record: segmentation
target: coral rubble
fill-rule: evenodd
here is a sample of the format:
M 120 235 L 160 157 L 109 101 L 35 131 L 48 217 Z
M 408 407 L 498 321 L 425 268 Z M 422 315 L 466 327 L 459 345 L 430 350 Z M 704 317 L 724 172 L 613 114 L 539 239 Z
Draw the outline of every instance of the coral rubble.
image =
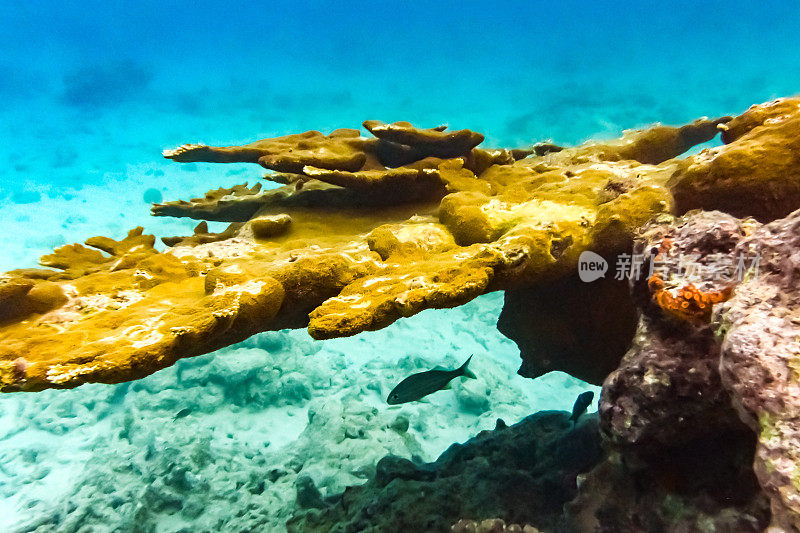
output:
M 539 533 L 539 530 L 527 524 L 523 526 L 516 524 L 507 524 L 501 519 L 486 519 L 481 521 L 467 520 L 462 519 L 455 524 L 451 528 L 454 533 Z

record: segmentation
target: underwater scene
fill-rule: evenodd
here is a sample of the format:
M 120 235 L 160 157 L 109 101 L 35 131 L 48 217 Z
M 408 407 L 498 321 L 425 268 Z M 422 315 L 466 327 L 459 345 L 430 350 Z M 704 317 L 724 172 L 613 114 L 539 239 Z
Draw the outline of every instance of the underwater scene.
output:
M 800 96 L 800 4 L 791 1 L 735 2 L 454 2 L 215 1 L 3 1 L 0 12 L 0 532 L 527 532 L 800 532 Z

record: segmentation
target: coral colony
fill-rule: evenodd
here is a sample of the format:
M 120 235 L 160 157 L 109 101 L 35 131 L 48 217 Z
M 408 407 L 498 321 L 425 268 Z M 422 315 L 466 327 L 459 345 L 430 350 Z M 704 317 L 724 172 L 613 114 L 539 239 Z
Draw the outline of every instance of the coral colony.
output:
M 699 120 L 681 127 L 659 126 L 628 132 L 616 140 L 565 147 L 543 144 L 524 149 L 483 149 L 479 132 L 367 120 L 361 130 L 312 131 L 228 147 L 189 144 L 163 153 L 174 162 L 256 163 L 270 171 L 264 177 L 283 186 L 269 190 L 243 185 L 209 191 L 204 197 L 153 204 L 152 215 L 199 219 L 193 235 L 165 237 L 166 251 L 157 250 L 155 237 L 136 227 L 120 240 L 100 236 L 62 247 L 41 258 L 42 269 L 11 270 L 0 277 L 0 391 L 8 393 L 138 380 L 187 358 L 221 349 L 265 331 L 305 328 L 314 339 L 332 339 L 380 329 L 425 310 L 459 307 L 488 292 L 506 291 L 498 329 L 519 345 L 524 377 L 560 370 L 602 387 L 598 414 L 584 414 L 589 393 L 574 407 L 578 414 L 543 410 L 510 427 L 498 419 L 495 429 L 453 446 L 432 463 L 388 455 L 363 475 L 367 483 L 323 496 L 308 475 L 296 479 L 296 507 L 286 523 L 290 531 L 751 531 L 800 529 L 800 396 L 796 392 L 800 369 L 800 98 L 785 98 L 754 106 L 739 116 Z M 600 275 L 577 279 L 580 256 L 591 251 Z M 277 470 L 258 483 L 243 482 L 240 490 L 258 494 L 286 473 Z M 721 133 L 722 145 L 682 157 L 687 150 Z M 381 423 L 404 436 L 410 422 L 399 418 Z M 364 427 L 341 428 L 343 442 L 363 436 Z M 163 481 L 177 494 L 196 481 L 172 484 L 173 472 Z M 175 411 L 175 424 L 192 419 L 189 408 Z M 209 220 L 231 224 L 221 232 L 209 231 Z M 604 274 L 607 265 L 623 267 L 620 275 Z M 687 273 L 685 257 L 700 266 Z M 629 275 L 636 256 L 639 275 Z M 437 382 L 425 395 L 446 386 Z

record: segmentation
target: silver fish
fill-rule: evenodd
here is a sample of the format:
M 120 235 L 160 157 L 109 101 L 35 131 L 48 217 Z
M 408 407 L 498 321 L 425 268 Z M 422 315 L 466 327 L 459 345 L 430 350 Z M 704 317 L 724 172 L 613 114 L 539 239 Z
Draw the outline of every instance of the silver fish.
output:
M 472 354 L 458 369 L 448 370 L 437 367 L 431 370 L 413 374 L 401 381 L 390 393 L 387 399 L 387 403 L 391 405 L 395 405 L 419 400 L 424 397 L 435 392 L 443 389 L 448 385 L 450 381 L 457 377 L 462 377 L 476 379 L 476 377 L 467 367 L 472 357 Z

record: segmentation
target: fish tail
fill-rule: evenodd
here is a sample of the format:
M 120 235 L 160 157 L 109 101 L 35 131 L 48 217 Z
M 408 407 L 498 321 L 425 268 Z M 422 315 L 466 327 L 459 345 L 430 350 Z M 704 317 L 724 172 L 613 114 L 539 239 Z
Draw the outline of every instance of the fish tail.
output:
M 467 367 L 474 355 L 470 355 L 470 356 L 463 364 L 458 370 L 459 374 L 458 375 L 471 379 L 477 379 L 476 375 Z

